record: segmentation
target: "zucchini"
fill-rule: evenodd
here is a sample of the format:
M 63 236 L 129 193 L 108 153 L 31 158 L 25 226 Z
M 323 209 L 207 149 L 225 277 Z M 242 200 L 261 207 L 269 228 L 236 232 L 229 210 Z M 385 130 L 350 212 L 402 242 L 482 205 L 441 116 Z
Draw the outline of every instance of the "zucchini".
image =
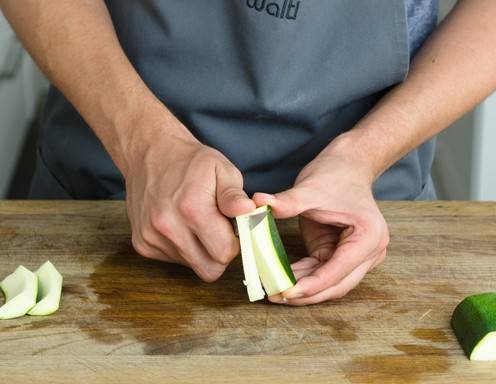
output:
M 451 325 L 459 342 L 467 356 L 471 360 L 496 360 L 496 292 L 468 296 L 454 310 L 451 320 Z
M 50 315 L 58 310 L 61 296 L 63 278 L 51 262 L 47 260 L 35 273 L 38 280 L 38 287 L 37 304 L 29 310 L 28 314 L 40 316 L 45 315 Z
M 249 215 L 244 215 L 236 217 L 238 235 L 239 235 L 242 260 L 243 269 L 245 278 L 244 283 L 247 289 L 248 297 L 251 302 L 263 299 L 265 296 L 258 273 L 256 263 L 250 231 L 249 219 Z
M 0 309 L 0 319 L 2 320 L 16 318 L 24 315 L 36 304 L 37 290 L 37 278 L 35 274 L 23 266 L 19 266 L 13 273 L 8 276 L 0 283 L 0 287 L 5 296 L 6 302 Z
M 263 299 L 266 293 L 270 296 L 280 293 L 292 287 L 297 283 L 293 273 L 273 216 L 270 207 L 263 206 L 248 214 L 237 217 L 238 231 L 240 239 L 242 259 L 249 299 L 252 301 Z

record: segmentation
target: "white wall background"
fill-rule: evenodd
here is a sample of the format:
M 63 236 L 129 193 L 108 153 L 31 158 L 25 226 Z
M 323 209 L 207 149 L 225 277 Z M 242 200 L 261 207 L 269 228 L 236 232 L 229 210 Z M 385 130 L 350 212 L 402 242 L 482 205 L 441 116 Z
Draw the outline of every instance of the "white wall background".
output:
M 31 59 L 23 49 L 8 25 L 2 14 L 0 12 L 0 198 L 5 197 L 10 184 L 27 131 L 42 91 L 46 88 L 46 82 L 33 63 Z
M 436 156 L 433 168 L 433 174 L 436 186 L 438 190 L 439 198 L 463 200 L 467 199 L 480 200 L 496 200 L 496 152 L 493 148 L 496 143 L 496 93 L 485 101 L 478 107 L 456 122 L 439 136 Z M 440 19 L 444 18 L 456 2 L 456 0 L 440 0 Z

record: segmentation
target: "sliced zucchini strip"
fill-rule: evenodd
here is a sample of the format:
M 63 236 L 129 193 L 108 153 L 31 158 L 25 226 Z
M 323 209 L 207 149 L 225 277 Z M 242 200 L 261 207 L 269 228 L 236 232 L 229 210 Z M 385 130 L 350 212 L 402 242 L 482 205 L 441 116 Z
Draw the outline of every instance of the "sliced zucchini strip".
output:
M 23 266 L 19 266 L 13 273 L 8 276 L 0 283 L 0 287 L 5 296 L 6 302 L 0 309 L 0 319 L 3 320 L 16 318 L 24 315 L 36 304 L 37 290 L 37 278 L 35 274 Z
M 28 314 L 38 316 L 49 315 L 57 311 L 59 307 L 61 295 L 63 279 L 62 275 L 57 270 L 51 262 L 47 260 L 35 273 L 38 279 L 38 291 L 37 304 L 29 310 Z
M 264 205 L 249 214 L 238 217 L 237 219 L 240 238 L 243 263 L 250 301 L 258 300 L 264 298 L 263 289 L 261 292 L 260 280 L 267 295 L 271 296 L 282 292 L 292 287 L 296 282 L 274 219 L 270 207 Z
M 265 297 L 265 293 L 262 287 L 258 272 L 254 253 L 249 225 L 249 215 L 244 215 L 236 218 L 237 226 L 240 242 L 242 262 L 245 280 L 244 281 L 250 302 L 261 300 Z

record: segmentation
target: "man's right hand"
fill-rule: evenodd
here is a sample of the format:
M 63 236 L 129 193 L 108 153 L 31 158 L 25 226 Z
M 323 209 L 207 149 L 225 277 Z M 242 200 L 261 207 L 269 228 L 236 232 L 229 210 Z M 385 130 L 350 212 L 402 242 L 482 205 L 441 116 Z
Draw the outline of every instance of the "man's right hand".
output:
M 134 248 L 144 256 L 190 266 L 203 280 L 210 281 L 217 279 L 238 252 L 238 244 L 228 218 L 254 210 L 256 205 L 244 194 L 241 173 L 222 154 L 199 143 L 156 97 L 136 72 L 120 45 L 104 0 L 72 2 L 61 0 L 40 1 L 32 0 L 0 0 L 1 9 L 39 66 L 52 82 L 67 98 L 94 131 L 126 179 L 128 213 L 132 226 Z
M 217 280 L 222 274 L 227 266 L 239 252 L 239 243 L 228 218 L 247 213 L 256 208 L 254 202 L 243 192 L 243 179 L 239 170 L 224 156 L 219 152 L 202 144 L 191 136 L 173 137 L 167 134 L 167 127 L 163 127 L 164 135 L 158 135 L 153 142 L 145 146 L 143 151 L 132 154 L 125 173 L 127 197 L 127 208 L 132 230 L 132 243 L 137 252 L 145 257 L 188 266 L 204 281 L 209 282 Z M 176 126 L 181 124 L 175 121 Z

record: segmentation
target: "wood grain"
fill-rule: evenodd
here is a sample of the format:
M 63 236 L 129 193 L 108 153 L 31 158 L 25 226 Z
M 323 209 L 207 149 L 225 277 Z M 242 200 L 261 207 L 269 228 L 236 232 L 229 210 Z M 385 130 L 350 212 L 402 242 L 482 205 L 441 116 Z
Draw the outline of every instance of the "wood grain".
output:
M 61 309 L 57 314 L 47 317 L 28 317 L 0 322 L 0 383 L 196 383 L 286 382 L 321 383 L 338 382 L 359 383 L 492 383 L 496 382 L 496 363 L 474 363 L 465 358 L 449 326 L 451 312 L 459 301 L 469 294 L 496 290 L 496 204 L 459 202 L 385 202 L 380 205 L 390 225 L 392 239 L 386 263 L 368 275 L 358 287 L 343 299 L 311 307 L 293 308 L 263 303 L 249 304 L 242 282 L 242 272 L 239 260 L 235 261 L 222 278 L 214 284 L 201 283 L 188 269 L 143 259 L 132 250 L 124 204 L 120 202 L 0 202 L 0 277 L 7 275 L 19 264 L 34 269 L 49 258 L 65 277 Z M 295 260 L 305 254 L 294 220 L 278 224 L 290 257 Z

